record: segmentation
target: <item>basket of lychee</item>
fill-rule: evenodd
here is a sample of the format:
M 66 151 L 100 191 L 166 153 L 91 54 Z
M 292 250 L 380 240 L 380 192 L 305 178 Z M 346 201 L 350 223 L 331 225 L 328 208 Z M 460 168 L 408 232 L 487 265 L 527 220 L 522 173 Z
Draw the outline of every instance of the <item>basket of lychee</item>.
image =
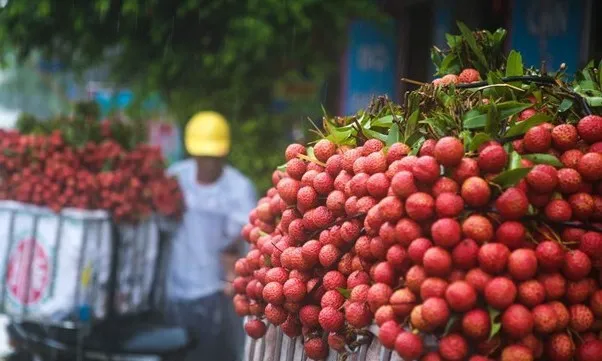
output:
M 255 339 L 265 336 L 268 323 L 279 327 L 287 337 L 301 339 L 309 359 L 325 359 L 330 352 L 350 353 L 363 342 L 377 342 L 407 360 L 602 361 L 602 131 L 602 111 L 582 85 L 600 90 L 599 70 L 589 66 L 571 83 L 563 82 L 561 73 L 551 75 L 517 66 L 517 52 L 502 67 L 485 72 L 470 68 L 447 75 L 406 95 L 403 107 L 381 97 L 355 116 L 325 120 L 320 139 L 311 146 L 292 144 L 285 150 L 286 165 L 273 173 L 273 186 L 258 203 L 242 233 L 252 249 L 236 263 L 234 307 L 238 314 L 247 317 L 246 334 Z M 470 47 L 465 65 L 488 47 L 482 46 L 476 50 Z M 436 347 L 426 347 L 425 337 L 437 337 Z

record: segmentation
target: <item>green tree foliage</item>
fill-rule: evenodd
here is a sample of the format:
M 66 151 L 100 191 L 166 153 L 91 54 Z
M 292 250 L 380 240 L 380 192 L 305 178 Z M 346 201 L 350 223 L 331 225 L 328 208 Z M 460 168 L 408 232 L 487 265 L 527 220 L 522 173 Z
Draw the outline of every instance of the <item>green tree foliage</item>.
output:
M 357 16 L 377 16 L 377 2 L 373 0 L 163 0 L 76 0 L 70 1 L 48 0 L 8 0 L 0 12 L 0 46 L 16 48 L 22 60 L 34 50 L 40 50 L 48 56 L 60 59 L 76 69 L 83 69 L 100 62 L 109 61 L 115 80 L 128 85 L 137 91 L 158 91 L 178 120 L 183 121 L 198 109 L 211 108 L 222 112 L 234 121 L 235 139 L 247 144 L 239 144 L 248 157 L 254 157 L 253 152 L 271 154 L 282 144 L 266 137 L 281 138 L 286 127 L 280 123 L 274 127 L 266 112 L 274 81 L 289 71 L 309 66 L 327 73 L 336 68 L 348 19 Z M 237 160 L 238 165 L 255 163 L 253 159 Z

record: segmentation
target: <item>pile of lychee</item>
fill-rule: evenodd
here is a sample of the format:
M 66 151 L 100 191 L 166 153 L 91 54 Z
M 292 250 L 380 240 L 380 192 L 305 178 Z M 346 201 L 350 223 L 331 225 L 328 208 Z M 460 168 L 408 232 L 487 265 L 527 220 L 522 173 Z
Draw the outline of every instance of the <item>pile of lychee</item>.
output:
M 344 353 L 366 336 L 368 327 L 375 323 L 379 326 L 378 338 L 383 346 L 396 351 L 405 361 L 459 361 L 602 360 L 602 297 L 600 269 L 602 261 L 602 210 L 602 117 L 590 114 L 574 124 L 540 124 L 528 129 L 522 138 L 508 143 L 488 141 L 471 153 L 459 138 L 450 136 L 425 141 L 414 156 L 409 146 L 398 142 L 387 146 L 373 138 L 356 147 L 338 146 L 324 138 L 310 148 L 295 143 L 286 148 L 286 171 L 273 173 L 273 188 L 259 201 L 242 233 L 252 249 L 236 263 L 234 307 L 240 316 L 251 316 L 244 327 L 251 338 L 264 337 L 267 322 L 280 327 L 288 337 L 302 336 L 307 357 L 317 360 L 326 358 L 330 349 Z M 523 156 L 518 167 L 531 168 L 524 177 L 513 184 L 496 184 L 496 177 L 509 169 L 511 148 Z M 436 350 L 424 346 L 424 335 L 435 335 L 438 339 Z M 519 121 L 532 117 L 539 110 L 532 108 L 518 115 Z

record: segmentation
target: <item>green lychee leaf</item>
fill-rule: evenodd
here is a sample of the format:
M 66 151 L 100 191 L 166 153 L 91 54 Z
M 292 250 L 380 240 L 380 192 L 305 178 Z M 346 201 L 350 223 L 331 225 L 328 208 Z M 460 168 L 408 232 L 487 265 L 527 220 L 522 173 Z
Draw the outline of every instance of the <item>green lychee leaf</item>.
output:
M 277 167 L 277 170 L 282 172 L 286 172 L 287 167 L 287 163 L 283 164 Z
M 574 105 L 574 101 L 572 99 L 566 98 L 564 99 L 563 99 L 558 108 L 558 112 L 562 113 L 567 111 L 568 110 Z
M 410 153 L 410 155 L 417 155 L 420 150 L 420 149 L 426 140 L 424 137 L 420 137 L 418 140 L 413 143 L 412 149 Z
M 558 158 L 553 155 L 549 154 L 527 154 L 522 157 L 526 159 L 527 159 L 537 164 L 546 164 L 551 165 L 558 168 L 563 167 L 564 167 L 564 165 Z
M 267 267 L 272 267 L 272 264 L 271 255 L 265 255 L 264 260 L 264 265 Z
M 497 320 L 501 313 L 502 312 L 489 306 L 488 309 L 488 313 L 490 318 L 491 328 L 489 338 L 490 341 L 500 330 L 501 328 L 501 322 L 497 321 Z
M 307 150 L 307 156 L 311 159 L 316 159 L 315 157 L 314 148 L 312 147 L 308 147 Z
M 601 107 L 602 105 L 602 96 L 587 97 L 586 95 L 585 99 L 589 106 L 594 107 Z
M 470 29 L 463 23 L 458 21 L 457 25 L 460 30 L 463 39 L 468 45 L 471 50 L 477 58 L 478 62 L 475 66 L 479 72 L 484 73 L 488 68 L 488 63 L 486 58 L 478 44 L 474 35 Z
M 393 123 L 394 117 L 393 115 L 386 115 L 384 116 L 379 118 L 372 121 L 371 123 L 372 127 L 382 127 L 387 128 L 391 127 Z
M 414 134 L 416 127 L 418 123 L 419 113 L 419 109 L 416 109 L 407 119 L 404 131 L 404 142 L 408 142 L 409 138 Z
M 486 142 L 491 140 L 491 136 L 486 133 L 480 132 L 475 134 L 470 143 L 470 147 L 469 150 L 472 151 L 476 151 L 479 147 L 480 146 Z
M 530 129 L 538 125 L 552 120 L 552 116 L 542 113 L 537 113 L 526 120 L 517 123 L 512 126 L 506 131 L 505 136 L 507 138 L 517 136 L 526 133 Z
M 521 76 L 524 74 L 522 58 L 521 54 L 515 50 L 511 50 L 508 56 L 506 65 L 506 69 L 505 73 L 506 77 L 515 76 Z
M 449 334 L 455 324 L 459 321 L 460 317 L 460 315 L 458 314 L 452 314 L 448 321 L 444 330 L 443 336 L 445 336 Z
M 345 299 L 349 299 L 351 294 L 351 291 L 349 289 L 343 288 L 337 288 L 337 290 Z
M 497 107 L 497 105 L 492 101 L 487 114 L 487 121 L 485 127 L 485 131 L 487 134 L 491 134 L 493 135 L 498 134 L 500 127 L 500 122 L 498 117 L 499 115 Z
M 598 66 L 598 82 L 601 87 L 602 87 L 602 60 L 601 60 Z
M 399 127 L 397 123 L 394 123 L 389 130 L 386 143 L 387 146 L 390 146 L 395 143 L 399 142 L 400 138 L 400 132 Z
M 503 172 L 494 178 L 492 182 L 504 188 L 511 187 L 515 185 L 528 174 L 531 169 L 530 167 L 526 168 L 519 168 L 513 169 Z
M 463 127 L 469 129 L 473 129 L 484 128 L 487 122 L 487 113 L 492 104 L 488 104 L 477 109 L 473 109 L 466 113 L 463 118 Z M 512 116 L 532 106 L 532 103 L 525 103 L 514 101 L 508 101 L 497 104 L 497 108 L 499 113 L 499 118 L 504 119 Z
M 383 142 L 387 142 L 387 135 L 380 133 L 371 129 L 363 129 L 362 131 L 367 137 L 377 139 Z
M 515 151 L 510 152 L 509 167 L 510 170 L 517 169 L 522 167 L 521 160 L 522 159 L 520 154 Z

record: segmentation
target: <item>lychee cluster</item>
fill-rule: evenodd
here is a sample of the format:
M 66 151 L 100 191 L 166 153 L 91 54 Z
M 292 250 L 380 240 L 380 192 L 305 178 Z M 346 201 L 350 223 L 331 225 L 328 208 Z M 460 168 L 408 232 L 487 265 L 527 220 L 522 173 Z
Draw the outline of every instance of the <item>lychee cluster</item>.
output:
M 290 337 L 304 335 L 306 355 L 313 360 L 325 359 L 330 349 L 344 353 L 372 323 L 378 324 L 381 345 L 394 350 L 405 360 L 553 360 L 598 360 L 602 342 L 597 333 L 602 327 L 602 295 L 600 273 L 602 251 L 602 205 L 602 116 L 585 116 L 576 125 L 544 123 L 530 127 L 519 139 L 509 142 L 484 141 L 475 152 L 469 151 L 461 139 L 449 136 L 426 140 L 414 155 L 410 147 L 399 142 L 387 146 L 373 138 L 355 148 L 341 147 L 324 138 L 309 149 L 297 143 L 286 148 L 286 172 L 275 171 L 272 178 L 274 186 L 258 203 L 242 233 L 252 246 L 247 256 L 236 263 L 234 307 L 240 316 L 253 316 L 244 328 L 252 338 L 264 336 L 267 322 L 280 327 Z M 495 180 L 511 168 L 513 163 L 526 170 L 524 177 L 513 184 L 499 185 Z M 439 336 L 438 350 L 426 350 L 423 335 Z M 543 110 L 535 105 L 517 117 L 527 119 Z

